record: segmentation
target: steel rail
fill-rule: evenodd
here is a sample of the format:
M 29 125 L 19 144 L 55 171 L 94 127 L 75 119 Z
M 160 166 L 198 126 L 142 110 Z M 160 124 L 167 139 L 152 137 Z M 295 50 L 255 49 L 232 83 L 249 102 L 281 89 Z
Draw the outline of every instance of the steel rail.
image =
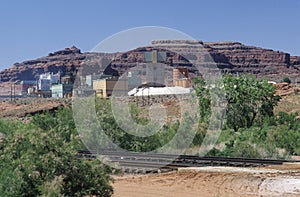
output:
M 95 151 L 90 151 L 80 150 L 77 154 L 77 158 L 84 158 L 93 159 L 98 157 L 107 161 L 118 165 L 119 167 L 128 171 L 128 169 L 134 169 L 138 170 L 151 171 L 155 169 L 168 169 L 172 170 L 181 167 L 188 167 L 211 166 L 230 166 L 251 167 L 271 165 L 281 165 L 286 162 L 300 162 L 300 161 L 289 160 L 261 159 L 251 158 L 229 157 L 202 156 L 188 155 L 163 154 L 149 153 L 142 153 L 122 151 L 117 151 L 105 150 L 98 153 Z

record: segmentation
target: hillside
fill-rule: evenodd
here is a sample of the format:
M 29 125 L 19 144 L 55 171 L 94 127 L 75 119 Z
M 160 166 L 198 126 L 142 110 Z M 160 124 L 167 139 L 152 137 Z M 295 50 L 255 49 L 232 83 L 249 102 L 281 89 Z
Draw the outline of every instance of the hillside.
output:
M 143 58 L 143 52 L 152 50 L 152 47 L 158 48 L 163 45 L 165 49 L 180 51 L 185 54 L 194 49 L 195 44 L 202 44 L 204 48 L 211 56 L 220 70 L 233 73 L 245 73 L 254 74 L 259 78 L 264 77 L 277 82 L 281 81 L 284 77 L 288 76 L 293 82 L 300 81 L 300 57 L 296 56 L 290 56 L 290 54 L 284 52 L 274 51 L 270 49 L 265 49 L 253 46 L 247 46 L 237 42 L 222 42 L 182 41 L 153 41 L 151 47 L 142 47 L 125 53 L 121 55 L 115 53 L 111 54 L 95 53 L 83 53 L 75 46 L 47 54 L 48 56 L 39 58 L 34 60 L 30 60 L 19 63 L 15 63 L 11 68 L 0 71 L 0 77 L 2 82 L 21 80 L 34 80 L 38 74 L 49 72 L 57 73 L 59 70 L 63 75 L 76 72 L 80 66 L 88 60 L 89 64 L 101 68 L 107 65 L 107 61 L 103 61 L 104 57 L 110 61 L 114 58 L 114 62 L 108 67 L 114 69 L 108 69 L 106 74 L 115 74 L 115 70 L 123 72 L 130 68 L 135 66 L 137 62 L 141 62 Z M 166 64 L 174 66 L 185 66 L 190 64 L 186 59 L 177 54 L 168 51 Z M 99 72 L 105 71 L 100 69 Z

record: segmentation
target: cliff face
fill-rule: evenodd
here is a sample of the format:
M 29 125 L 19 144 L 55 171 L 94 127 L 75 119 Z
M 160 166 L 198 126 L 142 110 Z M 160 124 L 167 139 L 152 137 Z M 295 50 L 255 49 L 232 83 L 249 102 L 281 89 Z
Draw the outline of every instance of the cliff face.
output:
M 221 54 L 225 56 L 227 60 L 227 62 L 215 60 L 217 64 L 222 64 L 226 63 L 233 66 L 227 71 L 234 73 L 245 73 L 254 74 L 259 77 L 263 77 L 267 78 L 271 80 L 280 81 L 283 77 L 288 76 L 291 78 L 295 78 L 300 76 L 300 73 L 294 67 L 300 63 L 296 61 L 298 57 L 290 57 L 290 54 L 282 52 L 250 46 L 246 46 L 240 43 L 236 42 L 224 42 L 214 43 L 208 42 L 203 44 L 210 48 L 217 53 Z
M 110 60 L 114 59 L 106 70 L 106 74 L 116 74 L 116 70 L 120 73 L 124 72 L 129 68 L 133 67 L 138 63 L 143 61 L 143 56 L 142 52 L 152 50 L 152 47 L 158 48 L 162 45 L 164 49 L 168 49 L 166 63 L 175 66 L 188 66 L 192 74 L 193 72 L 191 65 L 184 57 L 172 52 L 175 49 L 181 53 L 186 54 L 192 51 L 198 54 L 196 58 L 206 58 L 201 56 L 208 52 L 212 58 L 213 61 L 217 64 L 218 68 L 225 72 L 236 73 L 245 73 L 254 74 L 259 78 L 264 77 L 276 81 L 281 81 L 284 77 L 288 77 L 293 81 L 295 80 L 300 81 L 300 57 L 296 56 L 291 56 L 287 53 L 251 46 L 247 46 L 237 42 L 212 42 L 190 41 L 153 41 L 151 47 L 143 47 L 121 54 L 82 53 L 78 48 L 74 47 L 69 48 L 48 54 L 48 56 L 32 60 L 14 64 L 12 68 L 1 71 L 0 76 L 2 81 L 17 80 L 32 80 L 36 78 L 38 74 L 49 72 L 57 73 L 59 71 L 64 75 L 70 73 L 75 73 L 84 62 L 95 67 L 93 72 L 87 71 L 90 74 L 97 70 L 104 68 L 103 64 L 107 64 Z M 194 46 L 199 44 L 203 45 L 202 50 Z M 109 59 L 103 63 L 103 57 Z M 194 57 L 189 58 L 193 59 Z
M 209 53 L 211 57 L 217 65 L 219 69 L 225 72 L 236 73 L 244 73 L 253 74 L 260 78 L 265 78 L 276 81 L 281 81 L 285 77 L 289 77 L 294 83 L 294 80 L 300 81 L 300 57 L 296 56 L 290 56 L 290 54 L 269 49 L 265 49 L 257 47 L 244 45 L 238 42 L 203 42 L 199 41 L 200 44 L 202 44 L 204 49 Z M 193 44 L 188 42 L 184 43 L 184 41 L 154 41 L 152 44 L 157 47 L 162 46 L 166 47 L 170 50 L 183 51 L 181 52 L 194 50 Z
M 14 64 L 12 68 L 6 69 L 0 72 L 0 76 L 2 81 L 6 81 L 13 80 L 13 81 L 20 80 L 34 80 L 39 74 L 47 72 L 51 72 L 56 73 L 60 70 L 63 74 L 75 71 L 76 69 L 86 57 L 86 54 L 81 53 L 80 50 L 75 47 L 70 47 L 72 48 L 67 48 L 53 53 L 49 53 L 47 57 L 37 58 L 39 59 L 26 61 Z
M 2 82 L 22 80 L 35 80 L 39 75 L 43 73 L 50 72 L 56 73 L 60 71 L 63 76 L 67 74 L 76 74 L 76 73 L 81 65 L 87 62 L 91 65 L 95 66 L 99 69 L 99 65 L 102 65 L 102 59 L 105 57 L 112 59 L 116 54 L 91 53 L 81 53 L 80 49 L 79 49 L 74 46 L 72 47 L 61 50 L 48 54 L 48 56 L 39 58 L 35 60 L 31 60 L 20 63 L 15 63 L 12 68 L 6 69 L 0 72 L 0 77 Z

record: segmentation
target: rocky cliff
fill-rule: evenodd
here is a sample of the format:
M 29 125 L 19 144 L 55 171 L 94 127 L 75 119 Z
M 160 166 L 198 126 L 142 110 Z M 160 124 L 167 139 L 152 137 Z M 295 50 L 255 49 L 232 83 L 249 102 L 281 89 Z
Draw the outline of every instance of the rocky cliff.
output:
M 103 64 L 111 64 L 106 70 L 106 74 L 116 74 L 116 72 L 123 72 L 139 63 L 143 62 L 143 52 L 152 50 L 154 48 L 162 46 L 166 49 L 170 50 L 167 54 L 167 58 L 166 63 L 175 66 L 191 66 L 191 63 L 187 61 L 184 57 L 173 52 L 175 50 L 184 53 L 195 50 L 199 50 L 199 57 L 204 51 L 209 53 L 218 68 L 225 72 L 238 73 L 244 73 L 255 74 L 258 78 L 265 77 L 270 80 L 281 81 L 284 77 L 288 77 L 293 81 L 300 81 L 300 57 L 296 56 L 291 56 L 287 53 L 251 46 L 247 46 L 237 42 L 213 42 L 191 41 L 153 41 L 151 47 L 143 47 L 121 54 L 86 53 L 82 53 L 78 48 L 74 47 L 68 48 L 48 54 L 48 56 L 32 60 L 14 64 L 12 68 L 6 69 L 0 72 L 1 81 L 32 80 L 42 73 L 49 72 L 57 73 L 59 70 L 63 75 L 77 72 L 80 65 L 87 63 L 95 67 L 87 73 L 92 74 L 96 69 L 102 72 Z M 200 44 L 204 47 L 200 50 L 194 45 Z M 104 57 L 109 60 L 103 62 Z M 189 69 L 193 72 L 192 68 Z
M 56 73 L 60 71 L 64 74 L 76 70 L 76 69 L 86 57 L 86 54 L 80 52 L 80 50 L 73 46 L 73 47 L 58 51 L 53 53 L 49 53 L 48 56 L 40 58 L 33 60 L 25 61 L 21 63 L 15 63 L 12 68 L 6 69 L 0 72 L 1 80 L 5 82 L 10 80 L 14 81 L 19 80 L 34 80 L 39 74 L 47 72 L 52 72 Z
M 264 77 L 276 81 L 280 81 L 284 77 L 288 76 L 292 79 L 298 78 L 300 75 L 298 68 L 299 68 L 299 57 L 292 57 L 287 53 L 251 46 L 246 46 L 240 43 L 236 42 L 218 42 L 216 43 L 208 42 L 203 44 L 205 45 L 203 46 L 211 48 L 213 51 L 226 56 L 227 62 L 223 61 L 221 62 L 216 60 L 217 64 L 227 64 L 233 66 L 228 70 L 233 73 L 245 73 L 254 74 L 258 77 Z
M 205 51 L 209 53 L 214 62 L 217 64 L 218 68 L 225 72 L 236 73 L 244 73 L 253 74 L 260 78 L 264 77 L 270 80 L 281 81 L 284 77 L 288 77 L 293 81 L 300 81 L 300 56 L 290 56 L 290 54 L 284 52 L 276 51 L 269 49 L 265 49 L 253 46 L 247 46 L 242 44 L 238 42 L 203 42 L 199 41 Z M 196 43 L 192 43 L 183 41 L 154 41 L 152 44 L 157 47 L 161 46 L 166 47 L 170 50 L 183 51 L 181 52 L 193 50 L 194 44 Z
M 0 77 L 2 82 L 10 81 L 33 80 L 37 78 L 39 74 L 50 72 L 56 73 L 60 71 L 63 76 L 67 74 L 76 74 L 80 66 L 85 62 L 90 61 L 90 64 L 97 65 L 101 64 L 102 58 L 107 56 L 112 59 L 115 54 L 91 53 L 81 53 L 80 49 L 79 49 L 74 46 L 72 47 L 61 50 L 48 54 L 48 56 L 39 58 L 35 60 L 31 60 L 20 63 L 16 63 L 10 68 L 4 70 L 0 72 Z

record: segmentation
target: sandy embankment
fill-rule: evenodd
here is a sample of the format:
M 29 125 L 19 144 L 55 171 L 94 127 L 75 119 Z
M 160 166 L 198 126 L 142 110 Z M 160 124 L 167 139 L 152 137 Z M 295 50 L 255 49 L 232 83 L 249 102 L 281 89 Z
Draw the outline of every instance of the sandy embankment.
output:
M 137 197 L 144 196 L 148 197 L 152 196 L 169 197 L 169 196 L 176 197 L 189 197 L 202 196 L 207 197 L 228 196 L 228 197 L 237 196 L 300 196 L 300 169 L 289 170 L 287 169 L 281 169 L 257 168 L 253 169 L 245 168 L 215 167 L 202 167 L 204 168 L 187 169 L 189 170 L 184 169 L 174 172 L 160 174 L 144 175 L 125 175 L 121 177 L 117 177 L 113 186 L 115 191 L 114 194 L 115 197 Z

